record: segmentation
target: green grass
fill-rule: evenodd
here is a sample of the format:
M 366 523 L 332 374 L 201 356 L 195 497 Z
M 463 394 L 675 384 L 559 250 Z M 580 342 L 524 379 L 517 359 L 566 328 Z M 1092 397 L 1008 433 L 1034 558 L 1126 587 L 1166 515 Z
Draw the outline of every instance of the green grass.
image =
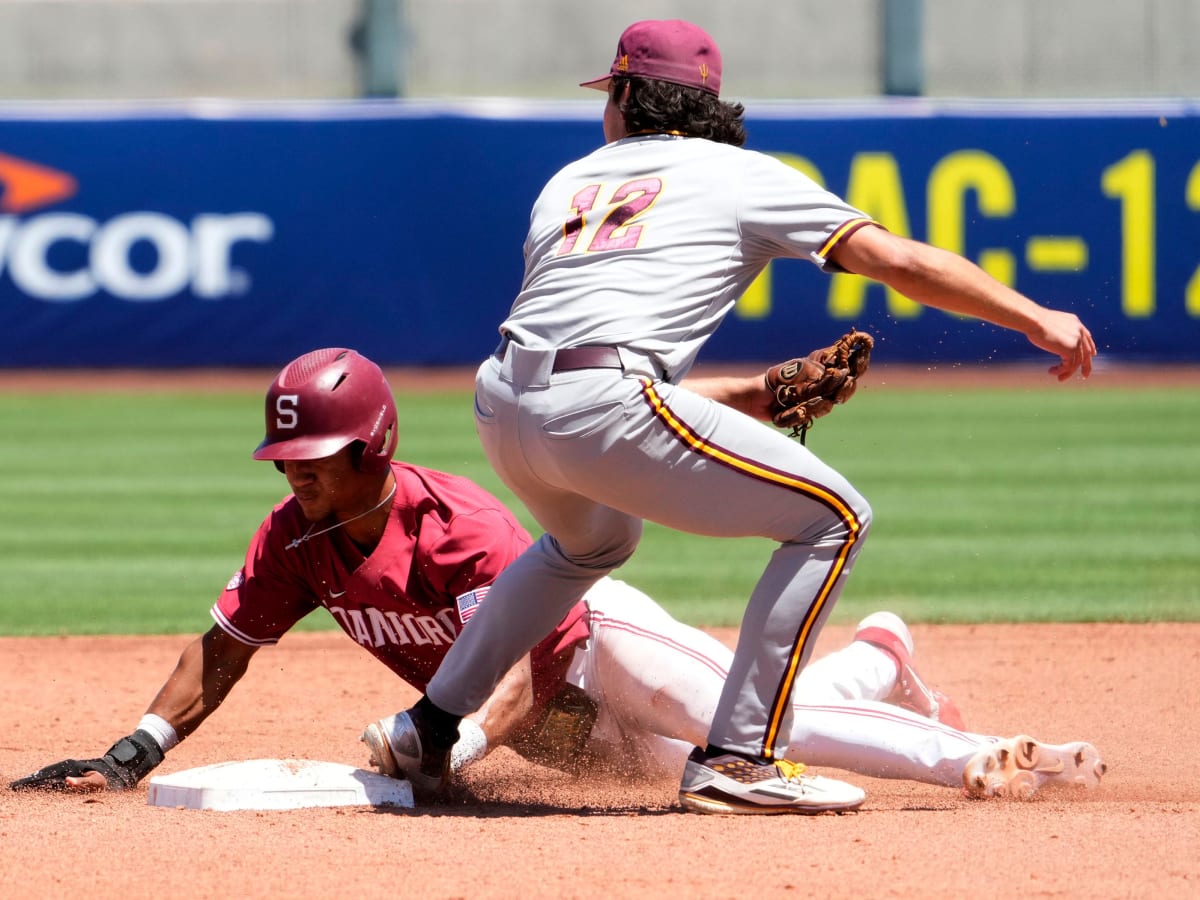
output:
M 809 447 L 846 474 L 872 502 L 876 523 L 836 611 L 834 621 L 852 621 L 875 608 L 892 608 L 916 622 L 1200 620 L 1200 394 L 1193 390 L 1054 390 L 952 393 L 891 390 L 862 393 L 809 433 Z M 240 562 L 249 536 L 287 487 L 272 466 L 249 459 L 261 433 L 261 398 L 257 393 L 45 394 L 0 393 L 0 634 L 196 632 L 209 626 L 208 608 Z M 648 525 L 642 547 L 618 575 L 647 590 L 678 616 L 696 624 L 734 625 L 771 548 L 764 541 L 699 538 Z M 532 532 L 534 523 L 494 476 L 477 446 L 467 394 L 400 395 L 401 455 L 414 462 L 469 476 L 512 505 Z M 317 615 L 308 627 L 331 627 L 329 617 Z
M 1048 391 L 948 396 L 930 394 L 876 395 L 866 404 L 845 407 L 848 421 L 827 454 L 872 500 L 877 522 L 847 592 L 847 599 L 902 608 L 915 619 L 986 621 L 1194 620 L 1200 613 L 1200 477 L 1196 449 L 1200 435 L 1200 396 L 1193 391 L 1128 392 L 1111 390 L 1092 393 Z M 873 446 L 853 447 L 850 431 L 878 435 Z

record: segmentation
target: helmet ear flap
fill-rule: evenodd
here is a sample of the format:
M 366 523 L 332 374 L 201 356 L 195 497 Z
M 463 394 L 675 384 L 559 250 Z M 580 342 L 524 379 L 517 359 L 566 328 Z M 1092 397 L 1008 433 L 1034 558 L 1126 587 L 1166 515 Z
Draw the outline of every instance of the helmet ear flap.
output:
M 394 424 L 385 431 L 379 444 L 378 450 L 373 452 L 363 440 L 355 441 L 351 446 L 351 461 L 355 470 L 368 474 L 379 474 L 388 471 L 391 457 L 394 451 L 396 440 L 396 430 Z

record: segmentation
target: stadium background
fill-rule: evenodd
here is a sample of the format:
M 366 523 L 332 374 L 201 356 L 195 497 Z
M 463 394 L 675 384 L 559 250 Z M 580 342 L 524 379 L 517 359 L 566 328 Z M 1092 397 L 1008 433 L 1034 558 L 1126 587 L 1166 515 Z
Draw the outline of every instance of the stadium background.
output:
M 494 5 L 468 0 L 260 0 L 0 1 L 0 367 L 276 366 L 319 343 L 351 345 L 388 365 L 470 365 L 488 350 L 521 276 L 520 249 L 531 199 L 550 172 L 598 144 L 600 101 L 573 86 L 609 60 L 614 37 L 645 5 L 541 2 Z M 1179 0 L 989 4 L 948 0 L 850 0 L 831 16 L 821 3 L 659 3 L 654 14 L 692 17 L 720 34 L 726 63 L 725 96 L 747 101 L 750 144 L 804 169 L 896 231 L 960 251 L 1040 302 L 1077 312 L 1089 323 L 1108 362 L 1194 361 L 1200 341 L 1200 137 L 1195 4 Z M 787 339 L 806 332 L 818 344 L 852 324 L 878 332 L 882 362 L 1017 361 L 1029 355 L 1023 340 L 983 325 L 965 327 L 851 276 L 828 279 L 805 262 L 774 264 L 706 349 L 703 361 L 758 360 L 796 352 Z

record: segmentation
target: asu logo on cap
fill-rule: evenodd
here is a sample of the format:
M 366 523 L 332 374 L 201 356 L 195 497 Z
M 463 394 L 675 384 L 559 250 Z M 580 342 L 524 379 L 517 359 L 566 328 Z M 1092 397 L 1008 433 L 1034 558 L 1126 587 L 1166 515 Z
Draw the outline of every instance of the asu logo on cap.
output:
M 269 242 L 274 236 L 274 222 L 260 212 L 217 213 L 199 212 L 188 223 L 165 213 L 147 210 L 126 211 L 103 221 L 82 212 L 52 209 L 81 193 L 77 177 L 44 164 L 0 152 L 0 285 L 7 278 L 22 295 L 46 302 L 80 301 L 101 293 L 127 301 L 158 301 L 188 293 L 202 299 L 218 299 L 248 293 L 251 281 L 249 273 L 233 265 L 232 257 L 237 244 Z
M 720 52 L 712 38 L 699 26 L 683 20 L 645 20 L 630 25 L 621 35 L 614 60 L 608 74 L 580 83 L 585 87 L 607 90 L 612 77 L 618 75 L 646 78 L 699 89 L 719 97 L 722 65 Z

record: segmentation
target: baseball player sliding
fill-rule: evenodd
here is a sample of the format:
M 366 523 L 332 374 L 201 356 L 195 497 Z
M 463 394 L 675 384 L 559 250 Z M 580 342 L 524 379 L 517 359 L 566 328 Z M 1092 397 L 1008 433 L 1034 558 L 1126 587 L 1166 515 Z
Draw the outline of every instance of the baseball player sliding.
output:
M 135 730 L 99 758 L 56 762 L 12 784 L 13 789 L 132 789 L 221 704 L 260 647 L 273 644 L 307 613 L 324 606 L 347 635 L 410 685 L 421 691 L 447 652 L 490 603 L 489 587 L 532 541 L 501 502 L 465 479 L 394 460 L 398 425 L 392 392 L 378 366 L 351 350 L 330 347 L 307 354 L 284 366 L 265 396 L 266 434 L 254 457 L 276 461 L 292 491 L 259 526 L 242 564 L 212 607 L 215 626 L 188 645 Z M 616 769 L 635 775 L 679 775 L 691 746 L 705 737 L 733 657 L 724 644 L 673 619 L 643 592 L 604 577 L 512 669 L 473 717 L 464 721 L 452 757 L 457 770 L 504 744 L 538 762 L 579 774 Z M 1045 744 L 1023 736 L 1006 740 L 965 732 L 955 705 L 923 682 L 913 665 L 912 636 L 898 616 L 879 612 L 862 622 L 852 644 L 817 661 L 801 674 L 789 704 L 800 710 L 787 740 L 786 756 L 870 774 L 965 788 L 972 796 L 1027 795 L 1047 784 L 1093 785 L 1104 769 L 1090 743 Z M 692 388 L 765 417 L 775 397 L 760 378 L 691 379 Z M 402 714 L 368 724 L 364 736 L 375 764 L 388 775 L 401 773 L 391 749 Z M 816 790 L 827 779 L 809 775 Z
M 879 280 L 920 303 L 1014 329 L 1059 359 L 1050 371 L 1060 379 L 1089 374 L 1097 347 L 1076 315 L 1046 308 L 1005 286 L 962 257 L 891 233 L 860 211 L 777 159 L 744 149 L 743 107 L 721 101 L 722 58 L 711 36 L 691 23 L 676 20 L 636 22 L 622 33 L 610 71 L 585 85 L 604 91 L 603 146 L 552 175 L 533 206 L 526 243 L 524 282 L 500 330 L 500 345 L 478 370 L 475 410 L 478 433 L 489 462 L 547 532 L 498 577 L 475 625 L 456 642 L 416 705 L 401 716 L 394 749 L 417 792 L 435 793 L 444 783 L 460 719 L 483 704 L 503 675 L 605 576 L 633 555 L 646 519 L 680 530 L 714 536 L 766 538 L 778 545 L 748 601 L 737 647 L 707 734 L 697 740 L 683 772 L 679 799 L 689 811 L 726 813 L 808 813 L 857 808 L 865 797 L 854 785 L 807 776 L 789 761 L 795 686 L 868 534 L 872 509 L 848 481 L 795 440 L 681 384 L 703 346 L 747 287 L 774 257 L 807 258 L 826 271 L 846 271 Z

